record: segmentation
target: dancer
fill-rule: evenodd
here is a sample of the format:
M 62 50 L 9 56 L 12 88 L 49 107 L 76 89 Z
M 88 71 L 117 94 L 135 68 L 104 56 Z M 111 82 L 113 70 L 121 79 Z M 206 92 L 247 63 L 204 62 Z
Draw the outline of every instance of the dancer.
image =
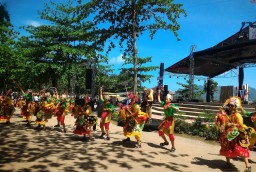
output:
M 249 140 L 250 144 L 249 148 L 250 150 L 254 150 L 254 146 L 256 143 L 256 104 L 255 106 L 255 110 L 252 112 L 247 111 L 241 107 L 241 114 L 251 118 L 252 124 L 253 124 L 253 128 L 251 127 L 247 127 L 247 133 L 249 136 Z
M 48 99 L 46 95 L 45 96 L 40 98 L 40 101 L 38 105 L 39 110 L 36 114 L 36 118 L 37 116 L 35 123 L 38 124 L 36 128 L 35 128 L 36 130 L 45 129 L 46 125 L 46 123 L 47 123 L 49 119 L 51 119 L 54 113 L 54 106 L 55 108 L 54 104 L 53 99 L 48 97 Z
M 33 114 L 35 109 L 34 108 L 33 99 L 33 95 L 32 90 L 27 90 L 26 94 L 23 89 L 17 84 L 17 88 L 18 86 L 23 94 L 23 98 L 25 102 L 21 108 L 21 114 L 24 119 L 26 119 L 27 124 L 25 124 L 29 127 L 31 126 L 31 122 L 32 114 Z
M 221 148 L 220 151 L 220 155 L 222 155 L 226 157 L 226 167 L 231 167 L 232 165 L 230 161 L 231 158 L 242 157 L 244 160 L 246 168 L 245 172 L 251 172 L 251 167 L 249 166 L 248 159 L 250 155 L 248 148 L 250 144 L 249 142 L 247 133 L 245 129 L 245 125 L 243 123 L 243 119 L 237 108 L 241 107 L 241 101 L 239 97 L 230 97 L 232 98 L 226 100 L 223 106 L 224 107 L 229 107 L 223 111 L 222 107 L 217 115 L 217 118 L 216 123 L 219 129 L 220 134 L 219 136 L 219 140 Z
M 12 99 L 11 100 L 12 89 L 9 89 L 6 93 L 4 98 L 1 100 L 0 109 L 0 121 L 5 121 L 5 124 L 10 124 L 10 120 L 15 110 L 14 105 L 14 103 Z
M 128 133 L 127 135 L 128 132 L 132 132 L 132 127 L 133 127 L 135 123 L 132 110 L 132 106 L 134 105 L 135 101 L 133 98 L 133 94 L 130 93 L 128 96 L 127 105 L 123 106 L 123 105 L 121 102 L 119 105 L 119 115 L 120 119 L 124 122 L 123 129 L 124 136 L 128 137 L 122 141 L 124 142 L 128 142 L 130 141 L 130 137 Z
M 103 96 L 105 97 L 103 99 L 102 87 L 100 87 L 100 100 L 102 101 L 103 105 L 103 111 L 101 117 L 100 126 L 102 134 L 101 134 L 100 138 L 104 138 L 105 134 L 107 136 L 106 139 L 106 140 L 110 140 L 109 129 L 110 124 L 111 120 L 112 114 L 114 111 L 114 107 L 109 100 L 107 96 Z
M 122 141 L 124 142 L 128 142 L 132 136 L 134 136 L 137 142 L 135 146 L 137 148 L 141 148 L 141 133 L 144 127 L 145 123 L 148 118 L 148 114 L 145 114 L 147 113 L 141 111 L 141 109 L 139 105 L 135 103 L 134 103 L 129 107 L 127 107 L 122 110 L 121 113 L 126 113 L 121 115 L 122 116 L 126 116 L 126 122 L 123 128 L 124 136 L 128 137 Z
M 65 121 L 65 117 L 68 113 L 69 111 L 67 106 L 67 102 L 65 97 L 62 97 L 61 100 L 58 99 L 55 101 L 57 105 L 56 104 L 55 110 L 57 111 L 55 111 L 57 118 L 57 125 L 53 126 L 56 127 L 60 127 L 61 124 L 63 127 L 63 132 L 66 133 Z
M 89 96 L 86 96 L 84 105 L 79 103 L 80 102 L 76 102 L 75 106 L 73 109 L 72 113 L 75 118 L 77 118 L 75 124 L 76 127 L 74 131 L 73 132 L 74 134 L 83 135 L 86 142 L 93 140 L 92 135 L 92 126 L 96 124 L 97 122 L 97 116 L 92 114 L 92 109 L 90 105 L 89 104 L 90 101 Z
M 174 104 L 171 103 L 171 97 L 167 96 L 165 102 L 161 101 L 160 98 L 160 94 L 161 90 L 159 90 L 158 93 L 158 102 L 160 102 L 160 105 L 164 107 L 164 116 L 165 116 L 164 120 L 160 123 L 158 127 L 159 131 L 158 130 L 159 136 L 161 136 L 164 141 L 163 143 L 160 143 L 160 146 L 164 146 L 169 145 L 169 143 L 166 138 L 165 135 L 165 134 L 170 137 L 169 138 L 171 142 L 172 145 L 171 152 L 175 152 L 176 148 L 175 149 L 174 139 L 175 141 L 174 133 L 175 121 L 174 117 L 174 113 L 179 110 L 179 107 Z
M 241 109 L 241 114 L 246 116 L 251 117 L 251 120 L 254 126 L 255 131 L 256 129 L 256 104 L 255 107 L 253 108 L 255 108 L 254 112 L 252 112 L 246 111 L 242 106 Z

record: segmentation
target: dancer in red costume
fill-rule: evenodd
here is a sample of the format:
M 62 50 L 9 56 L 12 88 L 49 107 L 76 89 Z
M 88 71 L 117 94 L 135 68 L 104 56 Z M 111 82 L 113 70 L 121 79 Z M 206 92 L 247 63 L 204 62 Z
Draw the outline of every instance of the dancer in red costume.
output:
M 77 119 L 75 123 L 76 127 L 74 131 L 73 132 L 74 134 L 83 135 L 86 142 L 87 141 L 93 140 L 92 135 L 92 126 L 96 124 L 97 122 L 97 116 L 92 114 L 92 109 L 90 105 L 89 104 L 90 100 L 89 96 L 86 96 L 84 105 L 79 105 L 79 103 L 76 103 L 76 104 L 72 111 L 73 116 Z
M 251 167 L 249 166 L 248 159 L 250 155 L 248 148 L 249 144 L 250 145 L 247 133 L 245 129 L 246 127 L 243 123 L 243 119 L 237 108 L 241 107 L 241 102 L 240 98 L 236 97 L 232 97 L 229 99 L 227 99 L 223 106 L 227 106 L 228 108 L 224 111 L 222 107 L 216 117 L 216 123 L 219 129 L 220 134 L 219 135 L 219 140 L 221 148 L 220 150 L 220 154 L 226 157 L 226 165 L 227 167 L 231 167 L 230 158 L 242 157 L 244 160 L 246 168 L 245 172 L 251 172 Z
M 101 134 L 100 138 L 104 138 L 104 135 L 107 135 L 106 140 L 110 140 L 109 129 L 111 128 L 109 128 L 112 116 L 112 114 L 114 111 L 114 107 L 107 96 L 103 96 L 105 97 L 103 99 L 102 86 L 100 89 L 100 101 L 102 101 L 103 105 L 103 111 L 101 117 L 100 126 L 102 134 Z
M 159 90 L 158 93 L 158 102 L 160 102 L 160 105 L 164 107 L 164 115 L 165 117 L 163 121 L 159 124 L 158 129 L 159 136 L 161 136 L 164 141 L 163 143 L 160 143 L 160 146 L 164 146 L 169 145 L 169 143 L 166 138 L 165 135 L 167 135 L 168 136 L 170 140 L 172 145 L 171 152 L 173 152 L 176 150 L 174 142 L 175 139 L 174 134 L 175 121 L 174 117 L 174 113 L 179 110 L 179 107 L 174 104 L 171 103 L 171 97 L 166 96 L 166 98 L 165 102 L 161 101 L 160 98 L 160 94 L 161 90 Z
M 65 121 L 65 117 L 68 113 L 69 112 L 67 104 L 66 98 L 62 97 L 61 100 L 58 100 L 58 99 L 55 101 L 57 105 L 56 104 L 55 110 L 57 111 L 55 111 L 57 118 L 57 123 L 58 121 L 57 125 L 53 126 L 56 127 L 60 127 L 61 124 L 63 127 L 63 132 L 66 133 Z

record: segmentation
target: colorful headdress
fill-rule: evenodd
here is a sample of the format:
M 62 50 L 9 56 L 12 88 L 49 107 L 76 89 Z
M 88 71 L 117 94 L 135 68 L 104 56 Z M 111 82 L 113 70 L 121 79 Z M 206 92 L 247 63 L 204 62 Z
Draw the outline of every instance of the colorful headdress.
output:
M 233 97 L 232 97 L 226 100 L 224 104 L 223 105 L 223 106 L 234 105 L 238 108 L 238 107 L 242 107 L 241 99 L 239 97 L 235 96 Z
M 90 98 L 91 97 L 87 96 L 85 98 L 85 103 L 89 103 L 90 102 Z
M 134 98 L 134 95 L 131 91 L 128 96 L 129 100 L 130 99 Z

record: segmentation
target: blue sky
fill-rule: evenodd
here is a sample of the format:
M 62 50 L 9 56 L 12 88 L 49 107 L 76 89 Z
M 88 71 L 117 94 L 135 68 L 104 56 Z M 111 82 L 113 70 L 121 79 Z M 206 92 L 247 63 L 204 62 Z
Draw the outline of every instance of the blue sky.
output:
M 160 66 L 160 63 L 164 63 L 164 67 L 166 68 L 179 61 L 190 54 L 190 45 L 196 45 L 196 51 L 200 51 L 213 46 L 239 31 L 242 22 L 252 22 L 256 21 L 256 0 L 175 0 L 174 2 L 184 3 L 184 8 L 187 12 L 188 17 L 183 17 L 178 20 L 182 28 L 178 32 L 181 41 L 177 41 L 172 32 L 159 30 L 156 34 L 153 40 L 150 40 L 149 35 L 145 34 L 139 38 L 137 45 L 138 47 L 139 57 L 152 57 L 152 62 L 147 64 L 150 65 Z M 11 16 L 11 20 L 16 30 L 20 26 L 31 24 L 37 26 L 38 26 L 47 22 L 39 19 L 38 12 L 42 10 L 44 2 L 49 2 L 49 0 L 0 0 L 0 2 L 6 2 L 8 10 Z M 238 70 L 236 69 L 224 75 L 228 78 L 219 77 L 213 78 L 221 86 L 231 85 L 236 86 L 238 85 Z M 184 83 L 185 81 L 184 77 L 172 77 L 170 78 L 168 73 L 164 73 L 164 85 L 168 85 L 169 90 L 176 91 L 180 86 L 175 83 L 179 82 Z M 255 67 L 245 68 L 244 84 L 249 84 L 250 87 L 256 88 Z M 121 56 L 122 52 L 118 48 L 111 51 L 109 55 L 109 62 L 115 64 L 116 69 L 121 68 L 122 61 Z M 150 81 L 143 84 L 147 88 L 153 87 L 157 85 L 157 78 L 159 74 L 159 70 L 151 73 L 154 77 Z M 199 85 L 203 85 L 204 82 L 201 77 L 195 77 L 195 84 Z M 66 0 L 51 0 L 54 2 L 66 2 Z

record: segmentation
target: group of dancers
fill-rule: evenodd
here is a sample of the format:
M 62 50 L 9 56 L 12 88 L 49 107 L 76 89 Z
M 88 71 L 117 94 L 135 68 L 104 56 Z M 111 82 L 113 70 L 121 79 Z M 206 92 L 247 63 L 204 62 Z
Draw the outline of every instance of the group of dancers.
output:
M 59 99 L 56 92 L 52 95 L 43 93 L 39 102 L 32 102 L 32 92 L 23 93 L 23 94 L 23 100 L 18 102 L 18 105 L 21 109 L 21 114 L 27 121 L 30 126 L 32 114 L 36 116 L 37 129 L 44 128 L 48 120 L 54 116 L 57 116 L 57 124 L 55 127 L 63 126 L 63 131 L 66 132 L 65 125 L 65 116 L 70 112 L 75 119 L 76 117 L 74 134 L 83 135 L 87 142 L 88 141 L 93 140 L 92 133 L 93 131 L 91 127 L 97 124 L 98 118 L 92 111 L 92 107 L 90 105 L 90 98 L 86 96 L 82 103 L 74 101 L 69 101 L 63 97 Z M 249 148 L 250 144 L 250 139 L 255 135 L 256 125 L 255 128 L 246 126 L 243 122 L 243 118 L 239 111 L 239 107 L 243 115 L 251 116 L 253 122 L 256 124 L 256 112 L 247 112 L 242 108 L 242 104 L 239 97 L 232 97 L 227 99 L 217 114 L 215 123 L 219 131 L 220 155 L 226 156 L 226 166 L 231 167 L 232 165 L 230 161 L 231 158 L 239 157 L 243 157 L 246 168 L 245 172 L 250 172 L 251 168 L 248 161 L 250 154 Z M 138 105 L 138 95 L 128 94 L 129 100 L 127 105 L 119 104 L 119 117 L 124 121 L 123 129 L 123 133 L 126 138 L 122 142 L 129 142 L 134 135 L 136 142 L 135 148 L 141 148 L 142 146 L 141 135 L 145 124 L 150 123 L 152 116 L 151 108 L 153 99 L 153 90 L 145 90 L 145 94 L 142 103 Z M 164 110 L 164 117 L 158 128 L 158 134 L 164 140 L 159 146 L 167 146 L 171 141 L 171 152 L 175 152 L 176 148 L 174 142 L 175 139 L 174 134 L 175 120 L 174 115 L 180 108 L 171 102 L 172 99 L 169 95 L 165 96 L 165 101 L 161 101 L 160 98 L 161 90 L 159 90 L 157 94 L 158 101 Z M 106 140 L 110 140 L 110 126 L 112 116 L 116 108 L 111 102 L 109 97 L 104 94 L 101 86 L 99 97 L 102 104 L 102 112 L 100 122 L 101 135 L 98 137 Z M 0 121 L 4 121 L 8 124 L 15 109 L 11 98 L 10 97 L 12 90 L 8 90 L 5 96 L 0 99 Z
M 76 117 L 74 134 L 83 135 L 86 141 L 89 141 L 93 139 L 92 134 L 92 126 L 96 125 L 98 121 L 98 117 L 92 111 L 90 99 L 87 95 L 83 102 L 68 100 L 64 97 L 59 97 L 57 90 L 56 90 L 51 94 L 40 91 L 40 101 L 37 102 L 33 101 L 33 94 L 31 90 L 25 92 L 19 87 L 23 94 L 22 99 L 18 100 L 15 106 L 11 97 L 12 89 L 8 90 L 6 94 L 0 100 L 0 105 L 1 109 L 0 114 L 0 120 L 9 124 L 16 106 L 21 109 L 21 115 L 27 122 L 26 126 L 31 126 L 31 121 L 33 114 L 36 118 L 35 122 L 37 125 L 36 130 L 44 129 L 49 119 L 56 117 L 57 119 L 57 124 L 53 127 L 63 127 L 63 132 L 66 132 L 65 121 L 65 116 L 70 113 L 75 119 Z M 153 90 L 145 90 L 141 106 L 138 102 L 138 95 L 130 94 L 128 96 L 129 100 L 127 105 L 119 104 L 119 116 L 124 123 L 123 130 L 124 136 L 127 138 L 122 141 L 128 143 L 133 135 L 137 142 L 136 147 L 141 148 L 141 133 L 146 123 L 150 123 L 152 114 L 151 110 L 153 101 Z M 164 114 L 166 117 L 159 126 L 159 135 L 163 138 L 164 142 L 159 145 L 164 146 L 169 144 L 164 134 L 167 134 L 172 144 L 172 151 L 175 151 L 174 142 L 174 112 L 179 109 L 175 105 L 171 104 L 171 98 L 167 96 L 165 102 L 161 102 L 161 104 L 164 108 Z M 110 141 L 110 129 L 111 119 L 116 108 L 111 102 L 109 95 L 104 95 L 101 86 L 99 94 L 99 100 L 102 105 L 102 111 L 100 121 L 101 134 L 98 138 L 103 138 Z M 160 91 L 158 99 L 160 103 Z

